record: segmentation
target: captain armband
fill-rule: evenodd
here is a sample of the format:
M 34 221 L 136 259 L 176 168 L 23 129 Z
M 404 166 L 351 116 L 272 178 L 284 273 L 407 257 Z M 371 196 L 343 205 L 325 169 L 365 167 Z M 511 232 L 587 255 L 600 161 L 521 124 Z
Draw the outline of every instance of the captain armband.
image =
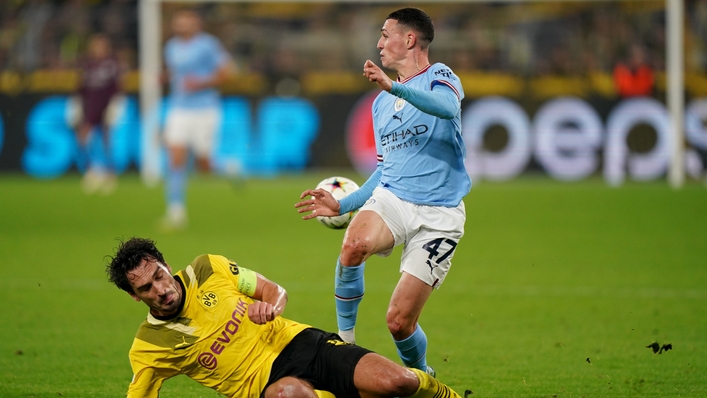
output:
M 257 285 L 257 273 L 249 269 L 239 266 L 238 268 L 239 270 L 237 288 L 238 291 L 250 297 L 252 297 L 255 293 Z

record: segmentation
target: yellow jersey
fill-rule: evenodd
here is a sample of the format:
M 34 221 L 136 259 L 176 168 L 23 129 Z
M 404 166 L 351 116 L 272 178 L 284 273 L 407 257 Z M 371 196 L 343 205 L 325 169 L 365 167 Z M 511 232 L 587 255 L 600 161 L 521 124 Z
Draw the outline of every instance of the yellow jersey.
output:
M 185 269 L 174 274 L 184 290 L 183 306 L 178 315 L 168 320 L 161 320 L 149 314 L 138 330 L 129 355 L 134 376 L 129 388 L 128 397 L 157 397 L 163 382 L 171 377 L 182 374 L 229 397 L 258 398 L 269 379 L 272 363 L 289 342 L 299 333 L 310 326 L 298 323 L 279 316 L 262 326 L 250 321 L 247 315 L 248 306 L 254 302 L 252 298 L 257 280 L 255 272 L 242 267 L 222 256 L 212 255 L 203 255 L 198 257 Z

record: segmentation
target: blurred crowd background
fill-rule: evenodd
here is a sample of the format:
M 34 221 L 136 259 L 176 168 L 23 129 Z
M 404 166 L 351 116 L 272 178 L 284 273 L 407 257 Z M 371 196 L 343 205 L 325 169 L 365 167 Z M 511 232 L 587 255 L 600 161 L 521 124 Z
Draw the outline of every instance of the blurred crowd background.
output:
M 471 84 L 465 84 L 469 97 L 493 94 L 521 96 L 531 93 L 536 96 L 565 94 L 612 97 L 632 95 L 621 90 L 616 76 L 617 66 L 623 64 L 633 68 L 642 65 L 655 73 L 655 81 L 644 95 L 662 95 L 666 53 L 665 1 L 618 1 L 491 3 L 414 3 L 431 15 L 437 27 L 431 58 L 446 63 Z M 228 92 L 260 95 L 276 90 L 284 78 L 301 83 L 305 94 L 364 91 L 370 87 L 358 78 L 362 63 L 369 58 L 377 60 L 376 43 L 384 17 L 397 5 L 378 3 L 256 3 L 220 2 L 194 5 L 203 15 L 206 30 L 219 38 L 234 59 L 241 77 L 248 77 L 223 88 Z M 138 4 L 137 0 L 2 0 L 0 9 L 0 93 L 16 93 L 26 91 L 70 91 L 73 82 L 71 72 L 77 68 L 91 33 L 105 33 L 113 43 L 115 54 L 128 72 L 124 89 L 129 92 L 138 90 Z M 686 0 L 685 41 L 686 89 L 693 95 L 707 95 L 707 0 Z M 162 6 L 164 41 L 169 37 L 169 16 L 186 4 L 165 2 Z

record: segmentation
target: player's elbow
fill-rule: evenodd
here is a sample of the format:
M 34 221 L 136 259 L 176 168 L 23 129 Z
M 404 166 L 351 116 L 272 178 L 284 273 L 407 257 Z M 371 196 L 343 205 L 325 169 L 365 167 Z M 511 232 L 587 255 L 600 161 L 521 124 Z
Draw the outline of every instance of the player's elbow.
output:
M 450 102 L 446 102 L 439 107 L 437 116 L 445 120 L 450 120 L 456 117 L 459 110 L 455 102 L 448 101 Z
M 450 120 L 454 118 L 456 115 L 456 109 L 452 111 L 452 110 L 443 109 L 439 116 L 442 119 L 446 120 Z

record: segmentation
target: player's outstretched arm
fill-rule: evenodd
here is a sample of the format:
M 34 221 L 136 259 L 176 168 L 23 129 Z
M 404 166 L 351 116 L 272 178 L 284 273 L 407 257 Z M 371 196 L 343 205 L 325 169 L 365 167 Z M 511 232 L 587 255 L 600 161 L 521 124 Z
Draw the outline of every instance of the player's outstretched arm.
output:
M 368 60 L 364 63 L 363 74 L 370 82 L 375 82 L 380 89 L 390 92 L 392 88 L 393 82 L 382 69 L 370 60 Z
M 231 63 L 227 63 L 222 65 L 210 75 L 204 78 L 197 78 L 193 76 L 186 76 L 184 82 L 184 90 L 191 92 L 198 91 L 210 88 L 218 87 L 228 81 L 233 75 L 234 68 Z
M 320 188 L 313 190 L 310 189 L 305 191 L 301 194 L 300 199 L 303 199 L 308 196 L 312 198 L 310 199 L 301 201 L 295 204 L 295 208 L 297 208 L 299 213 L 308 213 L 301 218 L 304 220 L 308 220 L 320 216 L 330 217 L 339 215 L 340 206 L 338 201 L 326 190 Z
M 444 119 L 451 119 L 455 117 L 460 107 L 460 100 L 458 96 L 451 88 L 441 85 L 437 85 L 430 91 L 424 91 L 413 89 L 397 82 L 392 81 L 377 65 L 370 60 L 367 60 L 364 65 L 363 74 L 368 80 L 377 84 L 379 88 L 407 101 L 420 110 L 428 114 Z
M 460 101 L 455 92 L 447 86 L 442 84 L 435 85 L 431 91 L 416 90 L 398 82 L 394 82 L 390 93 L 400 98 L 404 99 L 418 109 L 425 113 L 444 119 L 451 119 L 455 117 L 460 108 Z
M 382 162 L 378 162 L 376 169 L 362 186 L 357 190 L 339 201 L 340 206 L 339 210 L 339 214 L 344 214 L 358 209 L 364 205 L 367 200 L 371 197 L 374 190 L 379 184 L 382 174 Z
M 155 360 L 149 356 L 139 357 L 137 355 L 143 355 L 131 352 L 130 359 L 134 375 L 128 389 L 127 398 L 157 398 L 164 381 L 178 374 L 174 369 L 159 368 L 146 364 Z
M 255 292 L 251 298 L 258 300 L 248 307 L 248 316 L 250 320 L 257 324 L 264 324 L 275 319 L 278 316 L 282 314 L 285 308 L 288 298 L 286 290 L 276 283 L 269 280 L 260 274 L 257 274 L 257 283 Z

